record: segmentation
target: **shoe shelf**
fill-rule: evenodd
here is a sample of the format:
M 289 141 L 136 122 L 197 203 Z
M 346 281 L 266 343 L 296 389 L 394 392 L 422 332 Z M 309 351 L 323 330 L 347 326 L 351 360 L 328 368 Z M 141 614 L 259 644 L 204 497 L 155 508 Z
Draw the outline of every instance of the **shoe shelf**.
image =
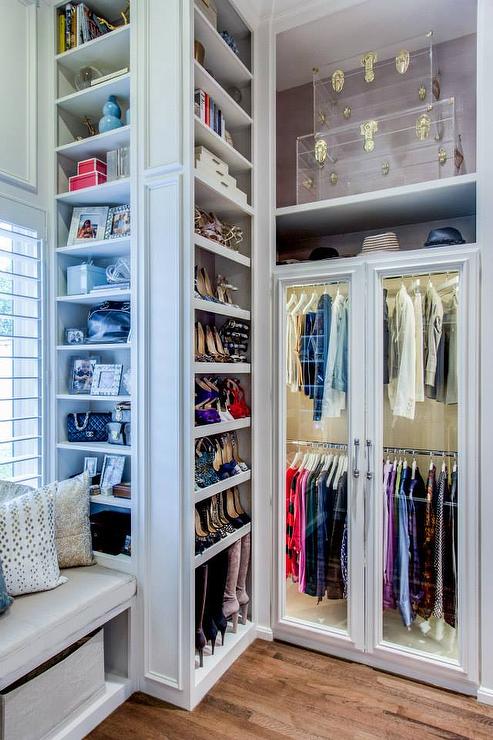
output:
M 199 489 L 195 491 L 195 503 L 197 503 L 221 492 L 242 484 L 251 480 L 251 470 L 249 470 L 221 481 L 212 485 Z
M 196 656 L 195 671 L 195 686 L 201 689 L 200 694 L 203 695 L 209 690 L 223 673 L 230 668 L 233 663 L 241 654 L 248 645 L 254 640 L 256 635 L 254 624 L 247 620 L 246 624 L 242 624 L 238 623 L 236 633 L 232 631 L 232 626 L 229 622 L 225 637 L 225 645 L 219 645 L 216 641 L 215 651 L 213 655 L 209 644 L 204 648 L 204 661 L 202 669 L 199 666 L 199 660 Z
M 233 174 L 247 172 L 252 169 L 252 163 L 247 159 L 236 149 L 232 146 L 222 137 L 205 124 L 196 116 L 194 117 L 195 139 L 195 145 L 202 145 L 209 149 L 213 149 L 217 154 L 229 167 L 230 172 Z
M 111 289 L 107 290 L 101 290 L 85 294 L 66 296 L 57 296 L 57 302 L 72 303 L 83 305 L 93 305 L 106 300 L 128 301 L 131 297 L 131 291 L 127 289 Z
M 383 228 L 400 223 L 415 223 L 474 215 L 476 211 L 476 174 L 472 173 L 411 185 L 406 185 L 382 190 L 276 209 L 277 234 L 279 239 L 292 239 L 326 233 L 328 228 L 331 233 L 369 229 Z
M 105 258 L 115 258 L 119 256 L 123 256 L 128 255 L 131 242 L 131 238 L 122 238 L 107 240 L 95 241 L 91 243 L 81 243 L 69 246 L 61 246 L 56 249 L 57 253 L 62 255 L 80 257 L 85 260 L 90 257 Z
M 194 439 L 198 439 L 206 436 L 228 432 L 251 427 L 251 419 L 249 418 L 238 419 L 233 421 L 221 422 L 213 424 L 207 424 L 194 427 Z
M 207 238 L 194 232 L 194 242 L 196 246 L 209 252 L 237 263 L 246 267 L 250 268 L 251 262 L 250 258 L 213 240 Z
M 126 125 L 119 128 L 100 134 L 71 142 L 57 147 L 56 152 L 61 155 L 70 159 L 77 161 L 87 158 L 105 156 L 108 150 L 115 149 L 128 145 L 130 141 L 130 126 Z
M 203 299 L 195 298 L 193 304 L 194 309 L 202 311 L 239 319 L 250 320 L 250 311 L 231 305 L 207 300 Z
M 74 206 L 95 205 L 116 205 L 129 203 L 130 199 L 130 178 L 121 178 L 121 179 L 90 187 L 71 192 L 66 192 L 58 194 L 56 198 L 58 202 Z
M 201 173 L 195 170 L 194 174 L 195 178 L 195 200 L 198 205 L 205 210 L 215 212 L 219 215 L 234 218 L 245 214 L 251 217 L 254 213 L 253 208 L 249 205 L 239 201 L 230 196 L 216 185 L 214 181 L 207 178 Z
M 126 73 L 121 76 L 64 96 L 57 99 L 56 104 L 59 109 L 76 117 L 81 119 L 85 116 L 98 120 L 101 116 L 101 110 L 109 95 L 113 95 L 119 99 L 128 101 L 130 94 L 130 73 Z
M 228 535 L 218 542 L 205 550 L 201 554 L 195 555 L 194 562 L 195 568 L 199 567 L 218 554 L 222 551 L 228 548 L 233 544 L 251 531 L 251 522 L 237 529 L 233 534 Z
M 242 374 L 249 374 L 251 371 L 251 365 L 248 363 L 235 363 L 195 362 L 194 367 L 194 374 L 209 374 L 220 375 L 225 374 L 229 375 Z
M 56 445 L 58 450 L 84 451 L 93 452 L 99 454 L 103 454 L 122 455 L 127 456 L 131 455 L 131 447 L 129 446 L 111 444 L 103 442 L 84 443 L 66 442 L 61 442 Z
M 211 69 L 224 87 L 247 85 L 252 79 L 252 74 L 234 52 L 230 48 L 199 8 L 195 4 L 194 9 L 194 32 L 195 40 L 200 41 L 206 50 L 207 66 Z
M 113 66 L 118 69 L 128 66 L 130 37 L 130 23 L 111 32 L 69 50 L 56 55 L 55 60 L 63 68 L 73 73 L 77 73 L 79 69 L 87 64 L 97 66 L 107 64 L 110 58 Z
M 65 351 L 75 353 L 82 351 L 91 351 L 89 352 L 112 350 L 110 351 L 131 350 L 131 344 L 125 343 L 110 343 L 106 344 L 102 343 L 100 344 L 88 344 L 66 345 L 57 345 L 57 351 Z M 120 400 L 124 396 L 119 396 Z
M 109 506 L 118 508 L 123 509 L 132 509 L 132 501 L 129 499 L 120 498 L 113 496 L 99 494 L 97 495 L 91 495 L 90 497 L 91 503 L 105 506 Z

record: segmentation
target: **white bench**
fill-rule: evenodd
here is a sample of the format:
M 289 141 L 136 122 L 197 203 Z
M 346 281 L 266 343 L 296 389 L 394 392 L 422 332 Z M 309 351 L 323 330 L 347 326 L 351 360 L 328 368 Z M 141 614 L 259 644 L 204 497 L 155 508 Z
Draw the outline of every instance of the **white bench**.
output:
M 91 567 L 75 568 L 62 571 L 68 578 L 67 582 L 54 590 L 17 597 L 9 610 L 0 617 L 0 690 L 11 684 L 53 656 L 132 606 L 136 591 L 136 579 L 132 576 L 96 565 Z

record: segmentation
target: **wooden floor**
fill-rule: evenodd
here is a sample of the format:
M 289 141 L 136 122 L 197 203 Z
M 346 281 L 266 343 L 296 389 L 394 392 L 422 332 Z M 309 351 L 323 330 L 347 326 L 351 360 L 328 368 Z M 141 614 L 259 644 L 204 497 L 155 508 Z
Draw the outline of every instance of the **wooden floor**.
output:
M 150 740 L 159 739 L 216 740 L 300 738 L 304 740 L 358 738 L 364 739 L 421 740 L 428 738 L 470 739 L 493 738 L 493 708 L 478 704 L 475 699 L 392 676 L 365 666 L 332 658 L 277 642 L 256 641 L 213 689 L 194 712 L 183 711 L 139 693 L 135 694 L 90 735 L 91 740 Z

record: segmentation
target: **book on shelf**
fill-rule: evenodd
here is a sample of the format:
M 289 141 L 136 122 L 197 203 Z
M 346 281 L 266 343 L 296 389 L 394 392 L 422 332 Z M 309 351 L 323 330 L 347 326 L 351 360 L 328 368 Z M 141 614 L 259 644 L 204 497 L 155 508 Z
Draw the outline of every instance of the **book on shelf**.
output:
M 111 31 L 112 28 L 105 19 L 94 12 L 84 3 L 77 3 L 69 2 L 59 11 L 58 20 L 58 53 L 62 53 L 69 50 L 77 47 Z
M 198 116 L 202 122 L 220 136 L 225 138 L 225 120 L 221 110 L 212 98 L 201 89 L 196 89 L 194 93 L 194 101 Z

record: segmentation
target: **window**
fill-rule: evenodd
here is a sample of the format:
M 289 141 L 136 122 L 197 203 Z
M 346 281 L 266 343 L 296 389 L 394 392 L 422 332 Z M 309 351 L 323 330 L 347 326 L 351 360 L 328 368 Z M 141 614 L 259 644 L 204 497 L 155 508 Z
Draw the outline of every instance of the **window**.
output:
M 41 244 L 34 232 L 0 221 L 0 478 L 37 486 L 42 478 L 42 324 L 42 277 Z

